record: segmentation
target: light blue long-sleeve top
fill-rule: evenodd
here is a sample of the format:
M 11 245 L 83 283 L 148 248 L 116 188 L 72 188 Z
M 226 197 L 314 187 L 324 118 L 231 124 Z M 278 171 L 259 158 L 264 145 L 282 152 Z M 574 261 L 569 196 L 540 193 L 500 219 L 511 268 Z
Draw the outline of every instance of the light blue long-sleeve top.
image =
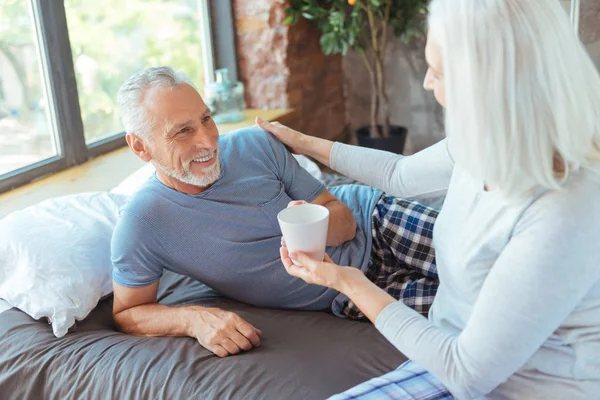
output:
M 446 199 L 435 225 L 434 244 L 441 285 L 427 320 L 399 301 L 385 308 L 376 319 L 376 327 L 404 354 L 440 379 L 458 399 L 600 399 L 600 169 L 587 169 L 572 174 L 562 191 L 541 190 L 518 202 L 507 202 L 497 192 L 484 190 L 484 185 L 452 162 L 445 140 L 415 155 L 406 157 L 335 143 L 331 153 L 331 166 L 338 171 L 397 196 L 421 198 L 447 193 Z

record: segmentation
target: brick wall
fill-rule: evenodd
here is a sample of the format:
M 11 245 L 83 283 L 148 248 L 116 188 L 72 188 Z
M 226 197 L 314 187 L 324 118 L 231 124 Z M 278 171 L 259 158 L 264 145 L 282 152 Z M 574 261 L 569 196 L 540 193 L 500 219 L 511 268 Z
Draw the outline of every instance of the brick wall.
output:
M 347 123 L 354 129 L 367 124 L 370 96 L 370 87 L 368 75 L 359 56 L 351 52 L 344 61 L 340 56 L 324 57 L 319 45 L 319 31 L 304 20 L 291 27 L 283 24 L 288 0 L 233 0 L 237 34 L 237 46 L 240 76 L 246 87 L 246 99 L 249 107 L 260 108 L 293 108 L 299 111 L 301 118 L 296 128 L 315 136 L 334 138 L 343 131 Z M 408 149 L 415 151 L 430 145 L 444 136 L 442 112 L 432 95 L 422 90 L 422 80 L 426 69 L 422 54 L 422 48 L 407 55 L 401 43 L 396 40 L 390 44 L 387 69 L 393 123 L 407 126 L 411 132 L 407 145 Z M 600 68 L 600 0 L 582 0 L 581 27 L 581 36 Z M 412 59 L 414 65 L 410 68 L 407 57 Z
M 238 61 L 240 78 L 245 84 L 247 106 L 254 108 L 293 108 L 299 111 L 300 117 L 296 128 L 310 135 L 328 138 L 335 138 L 343 132 L 345 125 L 345 104 L 343 82 L 342 60 L 340 56 L 324 57 L 319 44 L 319 33 L 317 29 L 304 20 L 292 26 L 285 25 L 287 0 L 233 0 L 236 28 Z

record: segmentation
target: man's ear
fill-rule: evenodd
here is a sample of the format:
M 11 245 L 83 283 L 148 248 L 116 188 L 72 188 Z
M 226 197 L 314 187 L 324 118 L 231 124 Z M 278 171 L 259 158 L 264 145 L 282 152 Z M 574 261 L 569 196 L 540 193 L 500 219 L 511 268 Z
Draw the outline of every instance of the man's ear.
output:
M 148 147 L 145 141 L 140 138 L 140 137 L 133 133 L 126 133 L 126 140 L 129 146 L 136 155 L 145 162 L 149 162 L 152 158 Z

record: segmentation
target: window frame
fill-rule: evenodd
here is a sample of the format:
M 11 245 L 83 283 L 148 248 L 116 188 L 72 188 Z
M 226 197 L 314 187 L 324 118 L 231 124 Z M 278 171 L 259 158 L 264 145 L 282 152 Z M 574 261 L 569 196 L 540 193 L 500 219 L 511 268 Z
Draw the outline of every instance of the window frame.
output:
M 93 158 L 126 146 L 125 131 L 88 145 L 86 142 L 70 42 L 64 0 L 29 0 L 32 7 L 39 57 L 43 66 L 44 82 L 51 106 L 52 126 L 56 136 L 56 147 L 59 154 L 55 156 L 0 175 L 0 193 L 6 192 L 15 188 L 60 171 L 86 162 Z M 198 0 L 200 13 L 199 26 L 203 33 L 201 45 L 205 62 L 205 75 L 207 83 L 213 80 L 214 70 L 223 67 L 232 69 L 234 79 L 237 74 L 237 65 L 232 0 Z

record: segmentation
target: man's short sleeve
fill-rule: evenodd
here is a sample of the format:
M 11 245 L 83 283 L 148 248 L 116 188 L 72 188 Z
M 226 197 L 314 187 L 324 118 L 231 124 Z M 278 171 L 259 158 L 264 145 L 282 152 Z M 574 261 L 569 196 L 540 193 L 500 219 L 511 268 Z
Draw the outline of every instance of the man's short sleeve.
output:
M 270 134 L 266 133 L 267 139 L 272 150 L 278 175 L 284 185 L 285 190 L 289 197 L 295 200 L 304 200 L 311 202 L 326 189 L 325 185 L 314 177 L 307 171 L 299 165 L 297 161 L 293 156 L 285 147 L 285 146 Z
M 163 271 L 163 265 L 159 260 L 155 252 L 161 245 L 155 239 L 149 226 L 141 220 L 132 215 L 123 215 L 119 221 L 113 234 L 111 245 L 111 257 L 113 265 L 112 275 L 114 281 L 119 285 L 132 288 L 145 287 L 155 282 L 161 278 Z

